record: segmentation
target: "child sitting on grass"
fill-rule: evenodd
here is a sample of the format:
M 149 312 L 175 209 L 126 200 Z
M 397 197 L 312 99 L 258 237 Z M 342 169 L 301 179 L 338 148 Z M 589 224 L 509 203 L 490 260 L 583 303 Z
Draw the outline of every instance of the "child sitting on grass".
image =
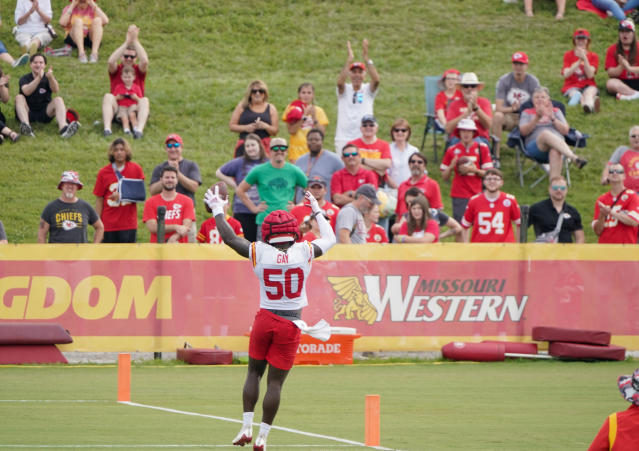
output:
M 135 78 L 135 71 L 133 67 L 125 66 L 122 71 L 121 77 L 122 83 L 117 84 L 112 93 L 115 97 L 118 104 L 117 118 L 121 121 L 123 129 L 125 134 L 129 135 L 133 134 L 136 139 L 140 138 L 142 134 L 137 127 L 138 122 L 137 119 L 138 103 L 143 96 L 139 86 L 134 84 Z M 133 133 L 131 131 L 131 126 L 133 129 Z

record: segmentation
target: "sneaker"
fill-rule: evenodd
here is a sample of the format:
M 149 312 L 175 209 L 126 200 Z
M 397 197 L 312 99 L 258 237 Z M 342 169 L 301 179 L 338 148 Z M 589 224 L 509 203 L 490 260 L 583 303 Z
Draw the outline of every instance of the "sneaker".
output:
M 77 131 L 79 127 L 79 123 L 76 121 L 72 121 L 61 130 L 60 133 L 61 137 L 66 139 L 72 137 Z
M 106 130 L 103 130 L 103 136 L 106 137 L 110 137 L 112 135 L 112 131 L 108 129 L 104 129 Z
M 132 134 L 130 130 L 129 129 L 125 129 L 127 130 L 124 130 L 124 134 L 128 136 L 131 136 Z
M 143 136 L 143 132 L 138 130 L 134 130 L 133 133 L 134 140 L 135 139 L 141 139 Z
M 20 128 L 20 134 L 26 136 L 35 137 L 35 135 L 32 129 L 29 124 L 23 123 L 21 123 Z
M 81 54 L 83 55 L 79 55 L 78 58 L 79 62 L 83 64 L 88 63 L 88 60 L 86 54 Z
M 16 67 L 24 65 L 29 61 L 29 57 L 30 58 L 28 53 L 25 53 L 12 63 L 12 67 Z
M 241 430 L 232 442 L 234 446 L 243 446 L 248 443 L 251 443 L 252 439 L 252 426 L 242 426 Z
M 258 435 L 258 436 L 253 447 L 253 451 L 265 451 L 266 449 L 266 437 L 261 435 Z
M 91 54 L 89 58 L 89 63 L 97 63 L 98 61 L 98 55 Z
M 584 103 L 583 108 L 584 113 L 589 114 L 593 112 L 594 108 L 595 107 L 591 107 L 589 104 L 585 104 Z

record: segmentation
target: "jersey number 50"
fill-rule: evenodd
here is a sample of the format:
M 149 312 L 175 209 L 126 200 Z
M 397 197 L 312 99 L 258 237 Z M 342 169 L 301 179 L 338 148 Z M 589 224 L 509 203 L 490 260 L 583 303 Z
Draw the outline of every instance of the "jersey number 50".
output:
M 303 289 L 304 273 L 301 268 L 293 268 L 287 269 L 284 273 L 284 281 L 283 285 L 281 279 L 282 269 L 272 269 L 268 268 L 264 270 L 263 277 L 265 287 L 274 289 L 272 290 L 265 290 L 268 299 L 273 300 L 281 300 L 284 296 L 290 299 L 299 297 Z M 281 280 L 273 280 L 274 275 L 275 278 Z M 292 289 L 294 285 L 296 289 Z

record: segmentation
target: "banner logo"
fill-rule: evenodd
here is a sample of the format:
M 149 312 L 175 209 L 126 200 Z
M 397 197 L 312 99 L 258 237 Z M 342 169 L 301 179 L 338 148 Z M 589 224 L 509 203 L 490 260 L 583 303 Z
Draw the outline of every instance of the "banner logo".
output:
M 347 320 L 354 319 L 367 322 L 370 326 L 375 322 L 378 315 L 376 308 L 369 302 L 368 294 L 364 293 L 357 277 L 355 276 L 345 277 L 327 276 L 328 280 L 338 296 L 333 302 L 333 306 L 335 313 L 333 318 L 337 320 L 342 318 Z

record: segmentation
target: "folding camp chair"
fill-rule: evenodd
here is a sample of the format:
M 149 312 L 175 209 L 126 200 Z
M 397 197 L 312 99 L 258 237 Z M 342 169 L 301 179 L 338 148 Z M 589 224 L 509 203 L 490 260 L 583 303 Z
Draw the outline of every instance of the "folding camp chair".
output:
M 519 127 L 515 127 L 508 135 L 507 146 L 514 149 L 516 154 L 516 163 L 520 185 L 524 187 L 524 176 L 533 170 L 537 168 L 544 173 L 530 185 L 531 188 L 535 186 L 548 176 L 550 166 L 546 163 L 541 163 L 529 157 L 525 152 L 524 140 L 520 132 Z M 571 127 L 569 133 L 564 138 L 566 143 L 574 149 L 586 147 L 589 136 Z M 567 184 L 570 185 L 570 161 L 564 157 L 563 162 L 565 170 Z M 560 109 L 565 116 L 565 106 L 560 101 L 552 100 L 553 106 Z M 521 106 L 520 112 L 532 107 L 532 102 L 528 101 Z M 526 159 L 531 160 L 534 164 L 524 170 L 524 164 Z
M 424 148 L 426 137 L 430 129 L 432 129 L 433 139 L 433 144 L 434 162 L 438 163 L 437 150 L 437 135 L 445 132 L 437 123 L 435 109 L 435 97 L 441 90 L 437 83 L 441 77 L 439 76 L 425 76 L 424 79 L 426 111 L 424 115 L 426 119 L 421 147 L 422 153 Z

